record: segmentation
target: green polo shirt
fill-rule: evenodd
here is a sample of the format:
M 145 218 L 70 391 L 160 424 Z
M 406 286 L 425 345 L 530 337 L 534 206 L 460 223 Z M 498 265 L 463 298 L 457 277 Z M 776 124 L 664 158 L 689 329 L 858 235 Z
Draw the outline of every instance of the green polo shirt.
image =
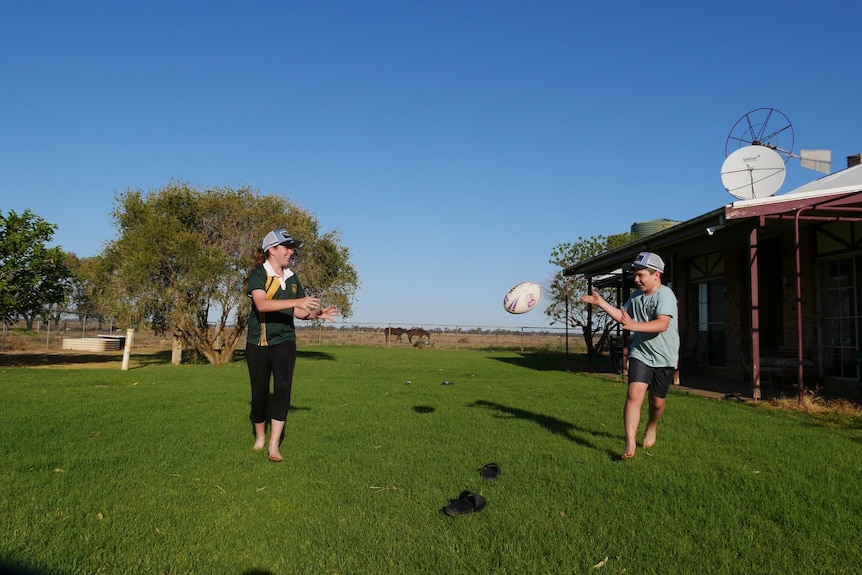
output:
M 259 312 L 252 302 L 252 310 L 248 322 L 247 343 L 262 346 L 274 345 L 288 341 L 295 341 L 296 337 L 293 308 L 276 312 Z M 279 300 L 296 299 L 306 297 L 304 291 L 296 275 L 292 275 L 285 280 L 285 288 L 281 287 L 280 277 L 273 275 L 269 275 L 264 267 L 260 266 L 252 271 L 249 278 L 246 294 L 250 297 L 253 291 L 259 289 L 266 293 L 266 298 Z

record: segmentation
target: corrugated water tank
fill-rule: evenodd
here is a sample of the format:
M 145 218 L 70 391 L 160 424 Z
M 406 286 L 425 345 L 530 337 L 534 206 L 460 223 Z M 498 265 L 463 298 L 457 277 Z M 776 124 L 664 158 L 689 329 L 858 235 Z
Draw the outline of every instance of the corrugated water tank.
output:
M 680 223 L 681 221 L 665 219 L 656 219 L 644 222 L 636 222 L 631 225 L 631 233 L 638 239 L 640 239 L 671 227 Z

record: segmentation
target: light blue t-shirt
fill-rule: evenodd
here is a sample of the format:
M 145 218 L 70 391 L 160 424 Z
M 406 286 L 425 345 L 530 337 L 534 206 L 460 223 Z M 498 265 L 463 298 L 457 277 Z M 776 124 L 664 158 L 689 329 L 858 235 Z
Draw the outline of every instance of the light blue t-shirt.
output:
M 625 305 L 626 312 L 637 322 L 645 322 L 657 319 L 659 315 L 667 315 L 671 317 L 668 329 L 660 333 L 649 333 L 633 332 L 630 357 L 638 359 L 651 367 L 678 367 L 680 341 L 678 327 L 678 304 L 676 296 L 670 288 L 662 285 L 657 291 L 650 295 L 646 295 L 640 290 L 635 291 Z

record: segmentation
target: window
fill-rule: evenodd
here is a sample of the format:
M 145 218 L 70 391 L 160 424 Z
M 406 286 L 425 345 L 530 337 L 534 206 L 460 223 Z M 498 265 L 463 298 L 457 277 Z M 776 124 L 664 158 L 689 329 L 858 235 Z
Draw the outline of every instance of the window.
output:
M 697 333 L 706 338 L 706 345 L 702 355 L 698 360 L 708 365 L 722 367 L 726 365 L 725 302 L 724 257 L 722 253 L 714 253 L 690 259 L 689 265 L 689 324 L 688 329 L 693 333 Z
M 832 260 L 822 261 L 819 266 L 820 312 L 820 322 L 823 369 L 824 375 L 852 378 L 858 378 L 857 344 L 860 322 L 859 312 L 860 306 L 858 285 L 862 284 L 861 270 L 862 256 L 853 256 Z

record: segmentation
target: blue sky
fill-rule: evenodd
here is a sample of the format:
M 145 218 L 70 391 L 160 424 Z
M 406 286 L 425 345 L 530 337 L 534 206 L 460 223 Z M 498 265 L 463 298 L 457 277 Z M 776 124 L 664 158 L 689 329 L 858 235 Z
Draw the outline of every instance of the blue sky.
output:
M 550 322 L 539 310 L 513 317 L 501 307 L 506 290 L 523 280 L 545 284 L 556 271 L 548 262 L 553 247 L 585 237 L 630 231 L 632 223 L 664 218 L 684 221 L 733 201 L 719 179 L 726 139 L 737 119 L 762 107 L 779 109 L 792 123 L 796 147 L 832 149 L 834 171 L 846 166 L 846 156 L 862 152 L 862 116 L 858 34 L 862 5 L 858 2 L 589 2 L 246 1 L 36 2 L 6 0 L 0 10 L 0 211 L 29 209 L 59 227 L 53 242 L 81 256 L 95 256 L 116 233 L 110 218 L 116 194 L 130 188 L 154 191 L 176 178 L 200 187 L 249 184 L 264 193 L 282 194 L 318 216 L 324 230 L 338 230 L 362 280 L 351 322 L 390 322 L 397 325 L 544 326 Z M 822 176 L 790 160 L 780 194 Z

